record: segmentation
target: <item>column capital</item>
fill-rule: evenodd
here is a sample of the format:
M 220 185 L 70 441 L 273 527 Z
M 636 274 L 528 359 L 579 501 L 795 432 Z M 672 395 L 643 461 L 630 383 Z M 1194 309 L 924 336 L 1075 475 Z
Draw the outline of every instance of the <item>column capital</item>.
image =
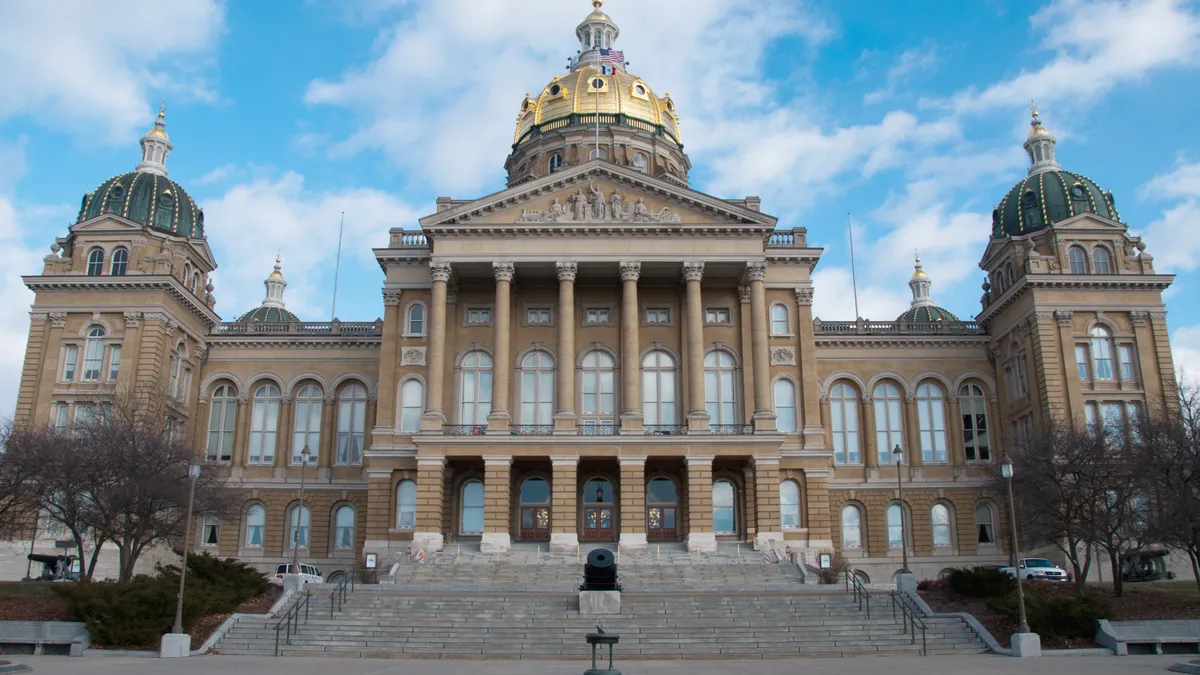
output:
M 782 457 L 778 455 L 756 455 L 752 457 L 752 462 L 753 466 L 766 468 L 771 467 L 778 467 Z
M 737 285 L 737 291 L 740 304 L 751 304 L 751 291 L 749 287 L 745 285 Z
M 623 467 L 628 466 L 644 466 L 647 460 L 647 456 L 617 456 L 619 466 Z
M 446 304 L 456 304 L 458 297 L 458 286 L 448 286 L 446 292 Z
M 620 274 L 623 281 L 638 281 L 641 269 L 641 261 L 620 261 Z
M 1149 318 L 1149 311 L 1131 311 L 1129 314 L 1131 324 L 1134 326 L 1145 326 Z
M 581 459 L 577 456 L 552 456 L 550 457 L 553 467 L 576 467 Z
M 708 456 L 687 456 L 684 458 L 686 463 L 689 468 L 693 466 L 711 466 L 715 457 L 710 455 Z
M 810 282 L 808 285 L 796 287 L 794 292 L 797 299 L 798 304 L 803 305 L 812 305 L 814 298 L 814 289 Z
M 556 261 L 557 276 L 559 281 L 575 281 L 577 274 L 577 263 L 572 261 Z
M 440 260 L 431 260 L 429 264 L 433 281 L 441 281 L 445 282 L 449 280 L 451 273 L 451 266 L 449 262 Z
M 682 274 L 685 281 L 701 281 L 705 265 L 704 261 L 687 260 L 683 262 Z
M 67 320 L 67 312 L 49 312 L 48 315 L 53 328 L 64 328 Z
M 752 261 L 746 263 L 745 272 L 746 280 L 751 282 L 758 281 L 765 281 L 766 265 L 765 261 Z
M 128 311 L 123 314 L 124 322 L 126 327 L 136 327 L 140 325 L 142 320 L 142 313 L 135 311 Z
M 514 458 L 510 456 L 482 456 L 486 467 L 511 467 Z
M 1054 316 L 1060 326 L 1069 326 L 1072 324 L 1073 314 L 1072 310 L 1055 310 Z
M 496 281 L 512 281 L 514 273 L 514 263 L 511 261 L 494 261 L 492 265 L 495 278 Z
M 385 306 L 398 306 L 401 302 L 402 291 L 399 289 L 388 289 L 386 288 L 382 290 L 383 301 Z

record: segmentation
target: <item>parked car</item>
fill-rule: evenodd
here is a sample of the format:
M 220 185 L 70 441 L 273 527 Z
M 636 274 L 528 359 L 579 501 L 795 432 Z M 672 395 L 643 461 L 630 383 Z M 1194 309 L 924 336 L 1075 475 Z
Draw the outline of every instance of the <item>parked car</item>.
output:
M 320 570 L 313 565 L 301 564 L 284 563 L 277 566 L 273 575 L 267 579 L 270 583 L 283 586 L 285 574 L 300 574 L 302 585 L 317 584 L 324 584 L 325 580 Z
M 1020 574 L 1024 579 L 1033 580 L 1070 581 L 1070 577 L 1066 571 L 1060 568 L 1047 559 L 1041 558 L 1021 558 L 1018 563 Z M 1003 571 L 1016 576 L 1016 572 L 1012 566 L 1002 567 Z

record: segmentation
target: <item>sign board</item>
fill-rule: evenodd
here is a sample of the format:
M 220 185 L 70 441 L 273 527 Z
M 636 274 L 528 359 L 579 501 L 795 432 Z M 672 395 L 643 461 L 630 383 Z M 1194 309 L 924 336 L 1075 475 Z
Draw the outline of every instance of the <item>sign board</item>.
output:
M 377 566 L 377 553 L 366 553 L 365 565 L 366 569 L 375 569 Z
M 819 557 L 819 565 L 820 569 L 830 569 L 832 566 L 832 554 L 828 553 L 821 553 Z
M 72 540 L 55 540 L 55 548 L 62 549 L 70 549 L 75 548 L 75 542 Z

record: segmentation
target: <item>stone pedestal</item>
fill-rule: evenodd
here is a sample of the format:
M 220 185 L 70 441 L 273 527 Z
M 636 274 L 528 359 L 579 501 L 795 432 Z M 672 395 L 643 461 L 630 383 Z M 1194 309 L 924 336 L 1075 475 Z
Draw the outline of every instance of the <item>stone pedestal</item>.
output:
M 509 533 L 483 533 L 481 537 L 480 550 L 483 553 L 503 553 L 511 550 L 511 539 Z
M 1010 639 L 1010 643 L 1013 656 L 1022 658 L 1037 657 L 1041 657 L 1042 653 L 1039 634 L 1033 633 L 1014 633 Z
M 552 533 L 549 544 L 549 550 L 553 552 L 576 552 L 579 543 L 577 533 L 571 533 Z
M 717 547 L 715 533 L 711 532 L 693 532 L 688 535 L 687 544 L 688 551 L 709 552 L 715 552 Z
M 300 574 L 285 574 L 283 580 L 284 593 L 293 592 L 302 592 L 304 585 Z
M 629 533 L 621 532 L 619 540 L 619 547 L 620 551 L 637 552 L 648 550 L 647 534 L 643 532 L 633 532 Z
M 162 636 L 160 647 L 160 658 L 184 658 L 189 656 L 190 652 L 191 636 L 186 633 L 167 633 Z
M 579 611 L 581 616 L 594 615 L 613 615 L 621 613 L 621 593 L 617 591 L 579 591 Z
M 422 550 L 429 552 L 441 551 L 444 546 L 444 537 L 442 533 L 438 532 L 417 532 L 413 534 L 412 545 L 414 552 Z

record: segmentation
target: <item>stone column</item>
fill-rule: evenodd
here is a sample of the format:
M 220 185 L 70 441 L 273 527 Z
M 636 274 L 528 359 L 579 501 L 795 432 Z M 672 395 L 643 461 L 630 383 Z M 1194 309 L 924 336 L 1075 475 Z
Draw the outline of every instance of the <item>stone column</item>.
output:
M 1153 387 L 1148 384 L 1145 369 L 1141 373 L 1144 388 L 1152 397 L 1155 393 L 1156 389 L 1161 388 L 1161 405 L 1169 406 L 1169 409 L 1177 409 L 1178 401 L 1178 391 L 1174 374 L 1173 355 L 1170 348 L 1166 311 L 1153 311 L 1149 313 L 1150 323 L 1150 332 L 1155 352 L 1152 363 L 1157 366 L 1157 387 Z M 1149 363 L 1142 363 L 1143 367 L 1150 365 Z M 1135 333 L 1138 328 L 1135 323 Z
M 902 447 L 905 453 L 905 463 L 910 467 L 918 467 L 924 465 L 921 447 L 921 439 L 918 413 L 916 399 L 914 394 L 905 393 L 903 408 L 904 420 L 902 436 L 907 447 Z
M 757 538 L 759 525 L 758 521 L 757 504 L 758 496 L 755 481 L 755 468 L 752 460 L 743 467 L 744 484 L 745 488 L 743 498 L 744 517 L 746 539 L 751 540 Z
M 832 532 L 840 530 L 840 514 L 832 513 L 830 498 L 828 488 L 828 481 L 831 473 L 831 469 L 804 469 L 805 480 L 806 520 L 801 524 L 809 529 L 809 548 L 820 550 L 833 550 Z M 866 533 L 864 528 L 864 545 Z
M 578 483 L 577 474 L 578 456 L 552 456 L 552 529 L 549 547 L 551 551 L 575 552 L 578 545 L 578 518 L 577 509 Z
M 484 530 L 481 540 L 481 553 L 499 553 L 508 551 L 511 546 L 509 527 L 511 511 L 511 474 L 512 456 L 485 456 L 484 497 Z
M 757 519 L 757 535 L 760 545 L 766 545 L 767 541 L 783 542 L 783 535 L 781 521 L 779 456 L 754 456 L 754 480 L 753 485 L 754 491 L 755 511 Z M 747 491 L 752 486 L 748 482 Z
M 957 392 L 951 392 L 947 398 L 947 406 L 948 416 L 946 428 L 949 462 L 955 467 L 954 472 L 956 477 L 966 474 L 964 468 L 966 464 L 965 447 L 962 422 L 961 405 Z
M 1073 312 L 1069 310 L 1055 310 L 1054 315 L 1058 324 L 1060 349 L 1065 383 L 1065 398 L 1067 423 L 1072 426 L 1077 415 L 1082 416 L 1084 403 L 1082 391 L 1082 385 L 1078 375 L 1078 369 L 1074 351 L 1075 342 L 1073 332 Z M 1117 356 L 1114 345 L 1114 361 Z
M 451 272 L 450 263 L 442 261 L 431 261 L 432 291 L 428 332 L 428 379 L 426 383 L 426 403 L 421 425 L 422 432 L 440 433 L 446 419 L 442 409 L 444 400 L 443 391 L 445 376 L 447 282 Z
M 232 463 L 234 467 L 231 476 L 240 478 L 239 469 L 247 466 L 249 454 L 249 441 L 251 408 L 249 392 L 242 392 L 238 394 L 235 430 L 235 439 Z
M 390 554 L 392 548 L 402 549 L 404 544 L 393 545 L 389 540 L 389 530 L 395 527 L 395 519 L 394 506 L 395 502 L 391 469 L 370 469 L 365 472 L 368 488 L 365 508 L 360 510 L 359 515 L 360 522 L 357 530 L 364 533 L 362 549 L 364 559 L 367 553 L 376 552 L 380 558 L 378 564 L 380 569 L 386 570 L 393 561 Z M 364 521 L 366 528 L 361 527 Z
M 752 334 L 752 358 L 754 377 L 754 408 L 753 421 L 756 430 L 773 432 L 776 428 L 776 419 L 771 399 L 771 388 L 769 364 L 768 323 L 765 290 L 765 262 L 751 262 L 746 265 L 746 277 L 749 282 L 751 294 Z
M 819 376 L 817 368 L 812 310 L 814 291 L 811 282 L 805 285 L 797 287 L 794 292 L 797 300 L 797 325 L 798 351 L 797 362 L 800 367 L 800 398 L 799 406 L 802 411 L 801 428 L 804 435 L 806 449 L 822 447 L 825 442 L 824 428 L 821 421 L 820 411 L 821 404 L 818 383 Z
M 331 391 L 326 393 L 323 400 L 322 415 L 322 431 L 320 435 L 318 448 L 309 448 L 312 452 L 312 461 L 318 468 L 318 477 L 326 480 L 330 477 L 331 467 L 335 465 L 337 442 L 336 395 Z
M 295 466 L 295 476 L 298 476 L 301 470 L 299 461 L 293 464 L 292 460 L 293 454 L 293 413 L 292 396 L 285 394 L 279 399 L 279 412 L 276 427 L 274 473 L 277 478 L 285 478 L 289 468 Z M 316 457 L 315 450 L 309 461 L 314 461 Z M 297 454 L 300 449 L 296 449 Z
M 711 552 L 716 550 L 716 541 L 713 527 L 712 494 L 712 472 L 713 456 L 686 456 L 688 479 L 688 515 L 689 530 L 687 545 L 689 551 Z
M 384 288 L 383 297 L 385 309 L 383 334 L 381 340 L 381 347 L 376 424 L 367 425 L 367 432 L 373 436 L 380 418 L 385 423 L 378 430 L 391 432 L 397 418 L 396 403 L 401 336 L 404 331 L 404 320 L 400 306 L 402 290 Z
M 646 509 L 645 456 L 619 456 L 618 460 L 620 468 L 620 510 L 619 517 L 620 527 L 619 544 L 621 549 L 628 551 L 646 550 L 648 546 L 646 532 Z
M 413 538 L 413 549 L 437 551 L 444 547 L 444 535 L 442 531 L 442 517 L 445 485 L 446 459 L 441 456 L 418 456 L 416 484 L 417 489 L 416 510 L 416 520 Z
M 687 423 L 690 431 L 708 431 L 710 421 L 706 410 L 705 393 L 703 332 L 704 312 L 702 300 L 701 283 L 705 262 L 692 260 L 683 262 L 683 275 L 686 285 L 686 343 L 687 347 L 686 370 L 688 377 L 688 402 Z
M 620 268 L 623 287 L 621 334 L 621 376 L 622 380 L 621 415 L 621 432 L 637 434 L 642 432 L 643 413 L 641 409 L 639 323 L 638 291 L 637 284 L 640 274 L 641 263 L 636 261 L 621 261 Z
M 879 467 L 876 429 L 875 410 L 873 399 L 869 391 L 863 395 L 860 410 L 862 431 L 860 435 L 860 444 L 862 449 L 864 466 L 868 468 L 867 477 L 878 474 Z
M 574 284 L 577 272 L 577 264 L 573 262 L 560 262 L 556 264 L 559 282 L 558 321 L 557 331 L 558 343 L 557 386 L 557 409 L 554 417 L 555 433 L 574 434 L 576 429 L 577 417 L 575 409 L 575 335 Z
M 752 317 L 750 288 L 745 285 L 738 285 L 737 290 L 739 299 L 738 314 L 738 322 L 740 338 L 739 348 L 742 355 L 751 354 L 753 341 L 752 330 L 753 321 Z M 743 408 L 742 412 L 744 420 L 752 420 L 754 411 L 754 391 L 755 383 L 753 367 L 742 367 L 742 374 L 743 383 L 741 393 Z
M 511 386 L 512 359 L 510 352 L 511 283 L 514 272 L 514 264 L 510 261 L 495 261 L 493 267 L 496 285 L 495 292 L 493 353 L 493 383 L 491 411 L 488 417 L 488 434 L 508 435 L 511 422 L 509 407 L 509 397 Z

